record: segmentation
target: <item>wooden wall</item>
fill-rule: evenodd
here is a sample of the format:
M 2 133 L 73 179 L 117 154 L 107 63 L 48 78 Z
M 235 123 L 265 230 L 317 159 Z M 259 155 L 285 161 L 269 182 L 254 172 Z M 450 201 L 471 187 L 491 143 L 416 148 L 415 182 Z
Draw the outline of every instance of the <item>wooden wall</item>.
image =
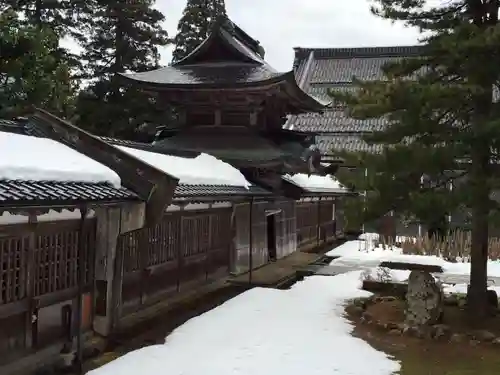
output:
M 95 219 L 87 219 L 83 229 L 80 220 L 70 220 L 29 224 L 0 225 L 0 328 L 0 364 L 11 360 L 29 350 L 41 348 L 56 342 L 69 340 L 75 334 L 77 311 L 78 285 L 80 266 L 84 267 L 82 274 L 84 292 L 88 295 L 92 293 L 93 279 L 93 251 L 95 244 Z M 91 315 L 83 314 L 83 325 L 85 329 L 90 329 Z M 85 311 L 91 311 L 90 306 L 85 306 L 92 300 L 84 297 Z
M 299 250 L 306 250 L 320 246 L 333 240 L 336 235 L 336 214 L 334 201 L 309 201 L 297 203 L 296 209 L 297 225 L 297 242 Z
M 235 248 L 235 258 L 233 264 L 232 271 L 237 274 L 248 271 L 251 263 L 253 269 L 269 263 L 268 238 L 267 228 L 268 224 L 268 216 L 275 221 L 276 250 L 277 260 L 293 252 L 297 249 L 295 201 L 284 200 L 275 202 L 254 202 L 252 212 L 250 212 L 250 203 L 235 205 L 235 223 L 236 227 Z M 252 220 L 252 259 L 250 259 L 250 216 Z
M 201 211 L 179 211 L 166 214 L 160 223 L 152 227 L 141 228 L 121 235 L 118 242 L 118 262 L 123 264 L 123 280 L 121 288 L 121 317 L 176 294 L 229 275 L 230 255 L 232 247 L 231 216 L 232 208 L 218 208 Z

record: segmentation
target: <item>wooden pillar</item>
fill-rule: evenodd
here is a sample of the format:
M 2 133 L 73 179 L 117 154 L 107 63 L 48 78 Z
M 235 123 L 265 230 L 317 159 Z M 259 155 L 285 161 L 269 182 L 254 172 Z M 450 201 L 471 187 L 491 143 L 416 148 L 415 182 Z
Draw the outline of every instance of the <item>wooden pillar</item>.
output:
M 321 198 L 319 198 L 317 202 L 317 216 L 316 220 L 317 224 L 316 239 L 316 246 L 319 247 L 320 245 L 321 227 L 321 219 L 320 215 L 321 211 Z
M 97 223 L 96 234 L 95 284 L 95 300 L 96 308 L 93 326 L 94 330 L 101 335 L 106 336 L 111 332 L 113 321 L 114 310 L 112 305 L 113 289 L 113 280 L 115 276 L 115 270 L 114 268 L 116 260 L 117 240 L 120 230 L 120 216 L 121 212 L 119 208 L 102 208 L 98 207 L 95 211 Z
M 253 269 L 253 226 L 254 218 L 253 220 L 254 201 L 253 196 L 250 203 L 249 222 L 249 226 L 250 224 L 249 231 L 249 283 L 252 283 Z
M 35 249 L 36 243 L 37 221 L 37 214 L 30 214 L 28 220 L 30 231 L 26 264 L 25 275 L 25 295 L 29 302 L 29 310 L 26 315 L 25 338 L 27 348 L 36 348 L 38 344 L 38 306 L 35 299 L 33 298 L 34 294 L 34 289 Z
M 97 223 L 96 238 L 95 277 L 95 299 L 96 303 L 93 327 L 96 332 L 104 336 L 108 336 L 116 325 L 121 315 L 121 293 L 123 278 L 123 254 L 117 250 L 118 235 L 143 227 L 145 223 L 145 205 L 141 203 L 133 203 L 119 207 L 99 207 L 95 209 Z

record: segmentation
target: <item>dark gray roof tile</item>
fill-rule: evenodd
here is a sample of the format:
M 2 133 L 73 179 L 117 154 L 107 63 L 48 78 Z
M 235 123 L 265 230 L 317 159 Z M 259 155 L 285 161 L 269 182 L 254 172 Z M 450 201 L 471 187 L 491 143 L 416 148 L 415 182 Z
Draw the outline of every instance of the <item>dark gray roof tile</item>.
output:
M 0 180 L 0 201 L 2 205 L 18 204 L 20 205 L 29 203 L 44 204 L 55 204 L 59 203 L 74 204 L 86 202 L 91 202 L 137 200 L 138 196 L 133 192 L 123 187 L 118 188 L 106 183 L 63 182 L 53 181 L 32 181 L 10 180 Z
M 307 132 L 368 132 L 382 130 L 386 124 L 386 119 L 379 118 L 364 120 L 360 120 L 349 117 L 343 109 L 336 109 L 334 110 L 329 110 L 322 114 L 306 114 L 293 117 L 288 123 L 289 129 Z
M 384 78 L 381 68 L 387 63 L 406 57 L 417 56 L 422 52 L 422 46 L 398 46 L 394 47 L 331 48 L 295 48 L 296 56 L 295 67 L 298 76 L 305 78 L 305 88 L 309 94 L 325 100 L 329 99 L 328 90 L 355 91 L 356 89 L 352 84 L 353 77 L 363 80 L 376 80 Z M 307 132 L 334 133 L 350 133 L 363 132 L 367 133 L 382 130 L 386 125 L 386 119 L 377 119 L 357 120 L 349 117 L 341 107 L 336 106 L 321 115 L 315 114 L 308 114 L 291 117 L 285 126 L 290 129 Z M 335 146 L 333 142 L 339 142 L 337 149 L 362 150 L 373 152 L 377 147 L 368 145 L 362 140 L 360 135 L 344 134 L 346 135 L 332 134 L 318 142 L 323 153 Z M 313 55 L 313 61 L 308 64 L 308 56 Z
M 237 63 L 230 64 L 225 62 L 223 63 L 208 63 L 200 65 L 169 66 L 147 72 L 138 73 L 124 74 L 123 76 L 134 81 L 154 84 L 177 85 L 198 85 L 202 84 L 209 85 L 229 85 L 247 83 L 254 83 L 271 79 L 283 75 L 270 69 L 265 65 L 261 65 L 246 63 Z
M 337 152 L 358 152 L 381 153 L 383 146 L 379 144 L 369 144 L 364 141 L 362 134 L 342 133 L 344 134 L 316 135 L 316 142 L 320 150 L 323 155 L 331 155 Z
M 298 47 L 294 49 L 299 56 L 304 56 L 313 51 L 316 59 L 341 59 L 375 57 L 380 57 L 417 56 L 421 53 L 423 46 L 390 46 L 368 47 L 356 47 L 352 48 L 348 47 L 332 48 L 304 48 Z
M 308 94 L 324 101 L 332 101 L 332 99 L 328 93 L 331 89 L 338 92 L 349 92 L 353 93 L 358 89 L 352 85 L 340 84 L 315 84 L 310 86 L 306 89 Z
M 384 57 L 372 58 L 363 58 L 341 59 L 329 60 L 325 59 L 315 60 L 309 80 L 309 84 L 322 83 L 349 83 L 353 81 L 353 77 L 364 80 L 379 80 L 384 78 L 382 67 L 386 64 L 390 62 L 401 60 L 401 57 Z
M 179 184 L 175 190 L 174 199 L 198 197 L 209 197 L 220 196 L 229 197 L 233 196 L 237 197 L 250 196 L 266 196 L 271 194 L 271 193 L 258 186 L 252 186 L 248 189 L 242 186 L 216 185 L 193 185 Z

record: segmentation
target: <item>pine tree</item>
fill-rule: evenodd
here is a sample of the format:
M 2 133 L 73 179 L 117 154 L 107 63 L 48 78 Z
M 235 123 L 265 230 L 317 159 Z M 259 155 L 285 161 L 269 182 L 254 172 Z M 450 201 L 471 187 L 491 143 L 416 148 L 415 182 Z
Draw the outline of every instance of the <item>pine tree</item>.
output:
M 409 194 L 420 190 L 419 176 L 426 175 L 436 188 L 465 174 L 467 181 L 455 187 L 453 194 L 471 210 L 471 271 L 468 304 L 471 321 L 480 322 L 487 314 L 488 217 L 496 204 L 489 199 L 492 189 L 498 186 L 495 172 L 497 154 L 500 144 L 500 124 L 497 83 L 500 76 L 500 66 L 497 59 L 500 55 L 500 29 L 498 18 L 500 3 L 496 1 L 472 0 L 459 0 L 437 4 L 433 1 L 377 0 L 372 12 L 382 17 L 393 20 L 402 20 L 409 25 L 416 26 L 427 33 L 421 56 L 386 65 L 384 70 L 388 80 L 382 82 L 358 82 L 360 88 L 355 96 L 334 94 L 335 99 L 346 102 L 353 117 L 361 118 L 386 117 L 389 122 L 387 129 L 373 135 L 371 140 L 386 146 L 386 161 L 390 156 L 405 160 L 392 170 L 396 180 L 407 186 L 403 190 Z
M 391 210 L 395 216 L 409 224 L 420 224 L 430 237 L 434 236 L 445 237 L 449 231 L 448 215 L 461 212 L 460 190 L 450 190 L 448 178 L 455 178 L 447 173 L 441 174 L 432 169 L 434 165 L 424 166 L 422 158 L 416 150 L 399 147 L 395 149 L 389 149 L 380 154 L 344 152 L 339 154 L 351 168 L 341 168 L 337 174 L 338 178 L 345 184 L 360 192 L 367 192 L 363 199 L 353 199 L 347 203 L 344 211 L 349 222 L 353 222 L 355 226 L 360 227 L 362 223 L 371 223 L 377 221 Z M 419 177 L 420 172 L 425 170 L 427 174 Z M 412 171 L 413 163 L 419 168 Z M 425 153 L 430 151 L 422 149 Z
M 174 39 L 175 48 L 173 52 L 173 62 L 179 61 L 190 53 L 208 37 L 212 23 L 220 16 L 226 15 L 225 0 L 188 0 L 182 16 L 179 22 L 178 27 L 177 34 Z
M 71 83 L 69 69 L 66 64 L 54 58 L 54 51 L 57 50 L 58 39 L 51 29 L 43 27 L 30 26 L 21 21 L 15 12 L 8 10 L 0 14 L 0 118 L 10 118 L 21 115 L 25 115 L 34 106 L 42 107 L 64 117 L 69 116 L 72 111 L 74 88 Z
M 132 88 L 125 88 L 116 75 L 128 71 L 140 72 L 158 68 L 160 56 L 158 48 L 168 43 L 167 32 L 160 26 L 165 16 L 153 8 L 154 0 L 137 0 L 133 2 L 122 0 L 107 1 L 103 0 L 95 0 L 92 29 L 87 39 L 83 44 L 84 51 L 83 55 L 87 76 L 93 82 L 79 96 L 77 110 L 77 123 L 99 134 L 129 138 L 133 137 L 135 130 L 156 112 L 154 101 L 145 94 Z
M 78 40 L 82 40 L 92 12 L 92 4 L 94 0 L 0 0 L 0 10 L 12 10 L 17 14 L 24 25 L 33 26 L 49 30 L 60 40 L 65 37 L 70 37 Z M 58 46 L 53 52 L 55 58 L 59 60 L 64 60 L 67 64 L 73 68 L 81 68 L 78 56 L 72 52 Z
M 43 26 L 49 28 L 59 37 L 71 35 L 79 19 L 78 18 L 82 11 L 88 9 L 89 0 L 0 0 L 0 9 L 9 9 L 15 11 L 27 23 L 33 26 Z

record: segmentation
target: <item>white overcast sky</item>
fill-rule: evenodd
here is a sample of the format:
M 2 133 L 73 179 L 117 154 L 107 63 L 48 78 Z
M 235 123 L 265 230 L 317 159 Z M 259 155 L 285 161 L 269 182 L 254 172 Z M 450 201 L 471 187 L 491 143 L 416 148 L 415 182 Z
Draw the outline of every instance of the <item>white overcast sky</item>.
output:
M 400 24 L 393 24 L 389 21 L 380 19 L 370 13 L 370 0 L 226 0 L 226 8 L 229 17 L 252 37 L 260 41 L 266 51 L 266 60 L 279 71 L 286 71 L 291 69 L 294 55 L 293 47 L 355 47 L 411 45 L 417 43 L 419 36 L 417 30 L 405 27 Z M 162 11 L 166 18 L 165 26 L 171 37 L 175 35 L 178 21 L 186 4 L 186 0 L 157 0 L 156 7 Z M 171 58 L 170 53 L 171 49 L 162 49 L 162 64 L 168 64 Z

